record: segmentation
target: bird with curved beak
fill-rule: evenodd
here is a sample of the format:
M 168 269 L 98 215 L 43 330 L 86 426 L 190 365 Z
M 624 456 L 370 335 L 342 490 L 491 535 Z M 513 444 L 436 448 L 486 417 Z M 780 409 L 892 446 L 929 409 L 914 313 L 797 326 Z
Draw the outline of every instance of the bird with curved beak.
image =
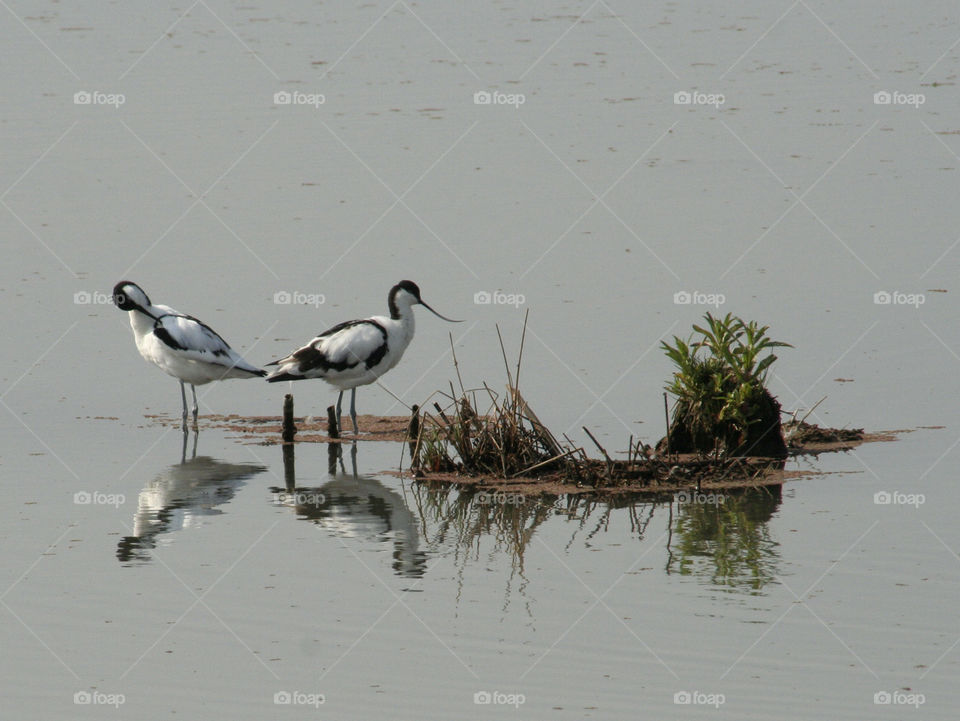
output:
M 463 322 L 447 318 L 438 313 L 422 299 L 417 284 L 404 279 L 390 289 L 388 297 L 389 317 L 379 316 L 343 322 L 325 331 L 286 357 L 268 364 L 279 366 L 266 377 L 267 382 L 290 381 L 317 378 L 322 379 L 340 391 L 337 402 L 337 423 L 339 431 L 343 393 L 351 389 L 350 413 L 355 435 L 359 433 L 355 405 L 356 388 L 373 382 L 398 364 L 414 335 L 415 325 L 413 305 L 422 305 L 440 318 L 449 322 Z
M 183 406 L 182 422 L 183 432 L 187 432 L 187 406 L 185 383 L 191 384 L 193 396 L 193 426 L 197 428 L 198 407 L 195 386 L 229 378 L 265 377 L 265 371 L 250 364 L 231 348 L 213 329 L 194 317 L 180 313 L 166 305 L 152 304 L 145 292 L 134 282 L 122 281 L 114 287 L 113 301 L 120 310 L 129 312 L 130 321 L 141 356 L 180 381 Z

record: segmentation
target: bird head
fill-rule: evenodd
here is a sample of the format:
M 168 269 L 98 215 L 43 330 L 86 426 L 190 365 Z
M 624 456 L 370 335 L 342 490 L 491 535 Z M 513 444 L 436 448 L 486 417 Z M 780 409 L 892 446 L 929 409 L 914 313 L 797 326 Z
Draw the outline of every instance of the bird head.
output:
M 417 304 L 422 305 L 435 315 L 444 320 L 450 322 L 463 322 L 460 320 L 456 320 L 448 318 L 438 313 L 421 298 L 419 287 L 414 282 L 407 280 L 403 280 L 391 288 L 389 295 L 388 302 L 391 313 L 391 317 L 398 318 L 400 307 L 407 308 Z
M 122 281 L 114 287 L 113 294 L 113 300 L 115 305 L 121 310 L 126 311 L 130 311 L 147 308 L 151 306 L 149 298 L 143 290 L 135 283 L 128 281 Z

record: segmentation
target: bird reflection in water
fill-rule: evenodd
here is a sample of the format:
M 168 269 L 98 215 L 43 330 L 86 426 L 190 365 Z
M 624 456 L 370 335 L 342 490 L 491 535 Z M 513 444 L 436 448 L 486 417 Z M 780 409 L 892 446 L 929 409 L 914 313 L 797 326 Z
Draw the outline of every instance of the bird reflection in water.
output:
M 389 548 L 392 556 L 392 568 L 396 575 L 409 578 L 421 578 L 426 570 L 426 553 L 420 550 L 420 536 L 416 517 L 409 509 L 403 496 L 374 478 L 358 475 L 357 470 L 357 445 L 352 443 L 349 452 L 352 469 L 348 473 L 344 465 L 342 444 L 328 443 L 328 472 L 332 479 L 317 488 L 300 487 L 295 484 L 294 444 L 286 443 L 283 447 L 286 489 L 272 488 L 278 502 L 294 509 L 297 515 L 316 524 L 321 528 L 342 539 L 356 539 Z
M 184 433 L 181 460 L 163 471 L 145 485 L 139 494 L 137 511 L 134 518 L 132 535 L 124 537 L 118 544 L 116 555 L 121 563 L 130 564 L 152 560 L 149 551 L 158 545 L 158 536 L 201 525 L 205 517 L 218 515 L 223 512 L 219 507 L 232 499 L 245 480 L 266 470 L 265 466 L 249 463 L 232 464 L 222 462 L 207 456 L 197 456 L 197 433 L 193 433 L 192 454 L 187 458 L 188 436 Z

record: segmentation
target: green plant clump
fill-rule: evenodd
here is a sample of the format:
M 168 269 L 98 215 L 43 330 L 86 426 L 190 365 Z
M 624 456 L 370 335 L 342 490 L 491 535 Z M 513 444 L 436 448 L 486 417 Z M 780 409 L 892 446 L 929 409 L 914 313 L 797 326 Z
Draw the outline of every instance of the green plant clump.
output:
M 767 335 L 768 326 L 759 326 L 755 321 L 745 322 L 729 313 L 722 319 L 706 313 L 706 327 L 694 325 L 694 333 L 685 341 L 674 335 L 674 345 L 662 341 L 662 349 L 676 366 L 672 381 L 665 389 L 677 399 L 669 433 L 670 451 L 731 456 L 764 456 L 783 457 L 787 453 L 780 426 L 780 405 L 767 389 L 765 383 L 770 367 L 776 360 L 776 355 L 762 355 L 773 347 L 793 347 L 788 344 L 770 339 Z

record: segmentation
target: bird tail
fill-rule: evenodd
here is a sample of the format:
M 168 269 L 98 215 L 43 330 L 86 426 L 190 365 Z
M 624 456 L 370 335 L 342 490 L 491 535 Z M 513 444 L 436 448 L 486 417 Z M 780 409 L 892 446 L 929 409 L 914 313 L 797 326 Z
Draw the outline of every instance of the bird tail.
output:
M 304 376 L 291 374 L 285 370 L 280 369 L 269 374 L 263 373 L 267 376 L 265 381 L 272 383 L 282 381 L 292 381 L 304 379 Z
M 232 365 L 231 370 L 243 373 L 247 373 L 254 377 L 262 377 L 267 375 L 267 371 L 254 366 L 242 359 L 240 359 Z M 244 376 L 235 376 L 239 378 Z
M 254 377 L 263 377 L 268 373 L 261 369 L 250 366 L 235 365 L 223 368 L 223 373 L 217 379 L 219 380 L 232 379 L 244 379 Z

